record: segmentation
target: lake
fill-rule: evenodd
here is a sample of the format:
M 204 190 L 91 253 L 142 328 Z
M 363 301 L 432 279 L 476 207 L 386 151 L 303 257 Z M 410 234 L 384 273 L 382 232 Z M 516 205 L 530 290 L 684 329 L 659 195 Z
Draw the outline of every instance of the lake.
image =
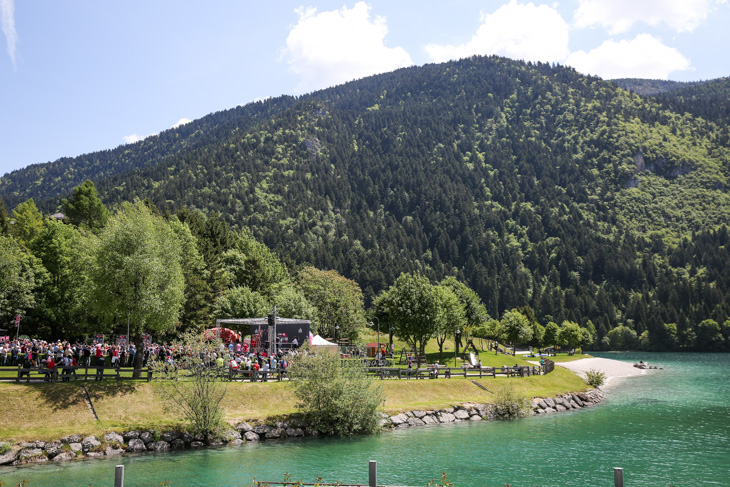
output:
M 642 360 L 665 368 L 640 377 L 615 379 L 600 406 L 575 412 L 537 416 L 511 422 L 470 422 L 394 431 L 374 437 L 350 439 L 298 439 L 221 448 L 17 468 L 0 466 L 0 479 L 10 487 L 27 478 L 29 487 L 88 486 L 113 486 L 114 464 L 125 464 L 125 487 L 152 487 L 167 479 L 173 487 L 248 486 L 253 478 L 280 482 L 288 472 L 295 481 L 314 482 L 319 475 L 327 482 L 368 483 L 368 460 L 377 460 L 380 485 L 423 485 L 444 471 L 456 487 L 505 486 L 613 486 L 613 467 L 624 467 L 625 486 L 730 486 L 730 354 L 598 353 L 594 355 L 631 362 Z

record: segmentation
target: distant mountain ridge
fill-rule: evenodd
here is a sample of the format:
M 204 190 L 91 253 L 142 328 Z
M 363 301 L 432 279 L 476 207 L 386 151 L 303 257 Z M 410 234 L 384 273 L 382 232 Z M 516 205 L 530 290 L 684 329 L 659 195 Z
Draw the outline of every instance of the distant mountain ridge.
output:
M 406 68 L 295 98 L 282 97 L 212 115 L 133 145 L 14 172 L 0 179 L 0 193 L 10 208 L 29 197 L 48 197 L 42 207 L 53 211 L 62 195 L 85 178 L 94 179 L 104 202 L 111 205 L 135 198 L 147 199 L 172 212 L 184 206 L 222 214 L 232 226 L 249 227 L 256 237 L 291 261 L 335 269 L 358 282 L 369 299 L 392 283 L 401 271 L 419 271 L 436 280 L 453 273 L 480 294 L 493 316 L 527 303 L 541 320 L 575 320 L 585 327 L 590 319 L 601 339 L 611 329 L 626 322 L 638 332 L 662 333 L 660 324 L 676 323 L 680 334 L 691 331 L 690 324 L 711 318 L 721 323 L 730 315 L 730 275 L 726 223 L 730 214 L 730 157 L 722 80 L 676 88 L 657 97 L 644 97 L 597 78 L 584 76 L 567 67 L 517 62 L 497 57 L 475 57 L 453 62 Z M 704 96 L 714 96 L 711 106 L 695 102 Z M 674 108 L 694 103 L 694 113 Z

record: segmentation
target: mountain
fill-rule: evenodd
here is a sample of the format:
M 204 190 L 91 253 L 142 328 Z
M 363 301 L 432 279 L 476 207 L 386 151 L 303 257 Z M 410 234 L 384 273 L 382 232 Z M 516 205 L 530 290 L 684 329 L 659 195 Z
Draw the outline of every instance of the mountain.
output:
M 138 196 L 172 212 L 184 206 L 222 214 L 233 227 L 248 227 L 258 239 L 292 261 L 334 269 L 360 283 L 369 299 L 386 287 L 403 271 L 419 271 L 436 280 L 453 273 L 477 291 L 494 317 L 515 306 L 530 305 L 540 321 L 571 319 L 586 327 L 591 320 L 600 339 L 622 323 L 640 335 L 648 329 L 658 344 L 670 349 L 672 336 L 686 343 L 698 339 L 693 327 L 707 318 L 722 324 L 730 314 L 730 280 L 728 234 L 730 158 L 726 119 L 707 108 L 695 113 L 678 109 L 717 91 L 705 91 L 713 82 L 683 87 L 648 98 L 597 78 L 584 76 L 567 67 L 517 62 L 497 57 L 475 57 L 453 62 L 401 69 L 297 98 L 282 97 L 212 115 L 130 146 L 18 170 L 0 179 L 0 194 L 10 208 L 29 197 L 49 197 L 40 204 L 48 212 L 55 210 L 61 196 L 87 177 L 95 181 L 102 199 L 111 206 Z

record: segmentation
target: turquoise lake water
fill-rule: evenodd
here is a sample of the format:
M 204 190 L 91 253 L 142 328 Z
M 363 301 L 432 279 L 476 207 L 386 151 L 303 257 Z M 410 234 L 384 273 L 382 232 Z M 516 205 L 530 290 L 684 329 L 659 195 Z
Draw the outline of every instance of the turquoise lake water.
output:
M 594 355 L 631 362 L 642 359 L 665 368 L 640 377 L 620 379 L 608 389 L 602 405 L 577 412 L 538 416 L 512 422 L 471 422 L 395 431 L 372 437 L 352 439 L 301 439 L 159 455 L 150 455 L 18 468 L 0 467 L 0 480 L 10 487 L 27 478 L 30 487 L 91 486 L 113 486 L 114 464 L 125 464 L 125 487 L 151 487 L 167 479 L 173 487 L 250 486 L 251 479 L 281 481 L 288 472 L 293 479 L 311 483 L 320 475 L 325 482 L 368 483 L 368 460 L 378 460 L 379 484 L 421 486 L 444 471 L 456 487 L 505 486 L 613 486 L 613 467 L 623 467 L 626 487 L 663 486 L 730 486 L 730 354 L 642 354 L 615 353 Z

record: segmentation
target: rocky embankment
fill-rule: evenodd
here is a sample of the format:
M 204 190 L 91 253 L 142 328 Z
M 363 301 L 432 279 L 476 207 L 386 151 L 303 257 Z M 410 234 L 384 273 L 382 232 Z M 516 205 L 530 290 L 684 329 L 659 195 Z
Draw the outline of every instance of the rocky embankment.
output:
M 221 438 L 209 439 L 194 436 L 186 432 L 148 430 L 144 431 L 110 432 L 101 437 L 72 435 L 53 441 L 38 441 L 13 444 L 0 441 L 0 461 L 0 465 L 19 465 L 69 461 L 74 459 L 112 457 L 132 453 L 159 452 L 227 445 L 236 446 L 244 443 L 293 437 L 320 436 L 319 432 L 310 428 L 296 420 L 265 424 L 252 424 L 241 422 L 226 431 Z M 501 419 L 498 408 L 491 404 L 465 404 L 437 410 L 416 410 L 394 415 L 382 414 L 381 423 L 384 430 L 467 421 L 495 420 Z M 602 401 L 603 393 L 598 389 L 585 392 L 533 399 L 530 411 L 533 415 L 554 413 L 585 408 Z

